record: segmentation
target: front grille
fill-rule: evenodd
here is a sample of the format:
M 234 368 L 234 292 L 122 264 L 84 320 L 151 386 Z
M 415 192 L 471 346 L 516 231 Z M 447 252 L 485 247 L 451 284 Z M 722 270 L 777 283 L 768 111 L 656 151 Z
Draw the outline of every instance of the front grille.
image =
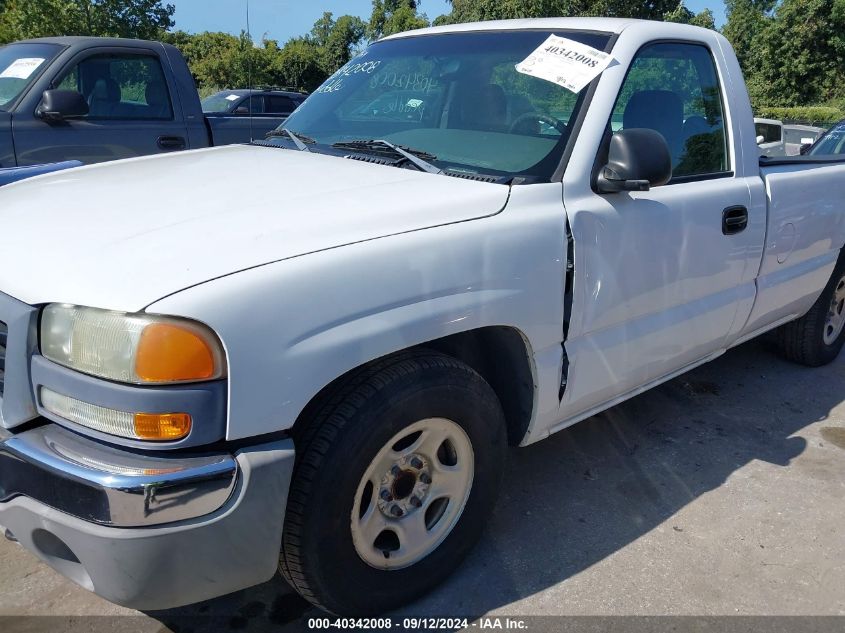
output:
M 6 323 L 0 322 L 0 396 L 1 398 L 4 394 L 6 360 L 6 349 L 8 329 Z
M 37 417 L 37 410 L 29 377 L 29 365 L 31 357 L 36 349 L 35 331 L 38 312 L 35 308 L 0 292 L 0 427 L 9 429 L 29 421 Z

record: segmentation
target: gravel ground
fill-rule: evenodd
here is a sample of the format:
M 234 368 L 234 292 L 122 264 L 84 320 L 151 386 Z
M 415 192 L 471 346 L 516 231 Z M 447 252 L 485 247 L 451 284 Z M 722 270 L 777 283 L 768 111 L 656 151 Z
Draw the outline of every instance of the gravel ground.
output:
M 484 537 L 467 561 L 440 589 L 393 616 L 480 616 L 783 615 L 845 615 L 845 366 L 845 355 L 826 368 L 808 369 L 783 362 L 763 340 L 733 350 L 720 359 L 533 446 L 511 451 L 503 494 Z M 81 630 L 136 631 L 247 631 L 300 629 L 308 617 L 321 615 L 293 594 L 281 579 L 216 600 L 172 611 L 141 614 L 112 605 L 67 581 L 12 542 L 0 541 L 0 616 L 53 616 L 2 618 L 0 628 L 6 631 Z M 832 624 L 845 630 L 845 618 Z M 71 617 L 94 616 L 136 616 L 109 618 Z

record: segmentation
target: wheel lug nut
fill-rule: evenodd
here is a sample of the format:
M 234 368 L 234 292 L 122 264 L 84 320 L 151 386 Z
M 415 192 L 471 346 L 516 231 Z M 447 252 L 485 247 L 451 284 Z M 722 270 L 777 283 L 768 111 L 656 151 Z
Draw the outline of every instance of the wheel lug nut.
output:
M 420 459 L 415 457 L 410 462 L 412 467 L 416 469 L 420 469 L 423 467 L 423 463 Z
M 396 517 L 400 517 L 403 516 L 404 512 L 399 506 L 393 505 L 395 506 L 392 506 L 390 511 L 392 515 Z
M 387 502 L 393 501 L 393 497 L 390 492 L 386 490 L 382 490 L 380 494 L 381 499 Z
M 398 476 L 401 472 L 401 470 L 398 465 L 393 465 L 390 471 L 393 476 Z
M 420 499 L 416 496 L 412 496 L 409 501 L 411 505 L 412 505 L 417 508 L 421 507 L 422 503 Z
M 426 473 L 422 473 L 420 476 L 420 480 L 422 483 L 427 485 L 431 483 L 431 477 Z

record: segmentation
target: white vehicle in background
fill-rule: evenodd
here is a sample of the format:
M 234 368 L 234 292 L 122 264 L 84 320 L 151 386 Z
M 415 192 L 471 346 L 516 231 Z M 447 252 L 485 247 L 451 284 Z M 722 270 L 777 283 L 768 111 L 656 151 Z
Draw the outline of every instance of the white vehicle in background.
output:
M 784 124 L 784 139 L 786 147 L 786 154 L 789 156 L 801 155 L 803 148 L 811 146 L 825 132 L 827 128 L 798 124 Z
M 801 154 L 802 147 L 810 146 L 825 132 L 825 128 L 821 128 L 813 126 L 796 124 L 784 124 L 781 120 L 754 118 L 756 135 L 756 141 L 762 157 L 796 156 Z
M 756 134 L 756 142 L 759 149 L 760 156 L 771 157 L 787 156 L 786 143 L 784 136 L 784 125 L 782 121 L 771 119 L 755 118 L 754 123 Z
M 64 575 L 116 603 L 150 611 L 201 601 L 266 581 L 279 571 L 308 600 L 328 611 L 349 615 L 379 613 L 410 601 L 442 583 L 478 540 L 506 473 L 507 447 L 531 444 L 723 354 L 727 350 L 773 329 L 787 358 L 814 367 L 834 360 L 845 342 L 845 157 L 760 159 L 751 107 L 732 47 L 718 32 L 685 25 L 619 19 L 555 18 L 446 26 L 396 35 L 375 43 L 312 94 L 270 141 L 83 167 L 10 185 L 0 190 L 0 520 L 7 534 Z M 377 106 L 397 85 L 426 95 L 408 97 L 413 117 Z

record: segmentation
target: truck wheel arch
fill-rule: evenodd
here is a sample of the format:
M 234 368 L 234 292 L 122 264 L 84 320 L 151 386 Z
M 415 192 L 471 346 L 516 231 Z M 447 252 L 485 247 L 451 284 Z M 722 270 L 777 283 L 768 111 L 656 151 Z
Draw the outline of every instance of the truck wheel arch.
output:
M 450 335 L 396 351 L 392 355 L 420 348 L 432 349 L 464 362 L 481 375 L 490 385 L 500 400 L 507 423 L 508 443 L 512 446 L 519 445 L 528 431 L 536 406 L 536 371 L 530 344 L 526 336 L 516 328 L 508 326 L 487 326 Z M 313 396 L 297 417 L 294 428 L 302 426 L 347 379 L 379 359 L 373 359 L 334 379 Z

